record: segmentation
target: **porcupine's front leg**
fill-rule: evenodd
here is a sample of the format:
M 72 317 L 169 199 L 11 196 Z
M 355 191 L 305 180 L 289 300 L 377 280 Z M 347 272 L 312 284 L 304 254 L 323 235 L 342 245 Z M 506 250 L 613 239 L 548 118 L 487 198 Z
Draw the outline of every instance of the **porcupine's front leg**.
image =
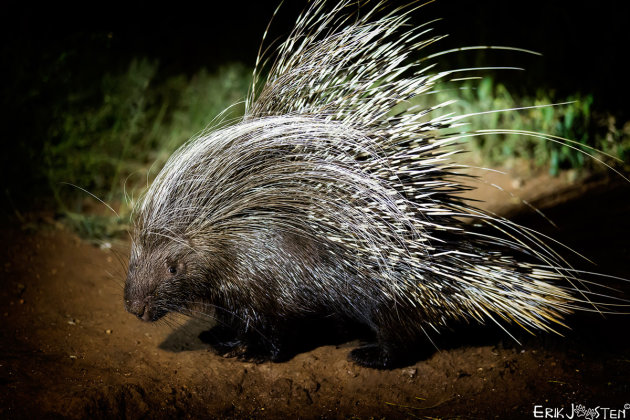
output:
M 399 350 L 394 346 L 389 343 L 380 342 L 364 344 L 349 353 L 349 359 L 362 366 L 377 369 L 390 369 L 401 366 L 404 362 L 405 358 L 401 356 Z
M 274 361 L 282 361 L 286 359 L 286 354 L 282 351 L 284 347 L 282 344 L 284 336 L 277 327 L 272 324 L 251 326 L 251 324 L 239 323 L 224 324 L 215 327 L 208 332 L 206 341 L 221 355 L 225 357 L 234 357 L 244 360 L 259 363 L 269 360 Z
M 237 330 L 232 326 L 223 324 L 219 324 L 208 331 L 204 331 L 200 336 L 200 339 L 204 342 L 211 345 L 218 354 L 227 356 L 228 355 L 236 352 L 238 348 L 242 346 L 242 342 L 238 337 Z
M 274 362 L 278 362 L 286 360 L 289 357 L 285 351 L 284 341 L 284 335 L 278 325 L 272 324 L 266 325 L 259 325 L 255 328 L 250 328 L 240 336 L 241 342 L 244 345 L 242 353 L 235 355 L 240 359 L 258 363 L 270 360 Z
M 349 354 L 349 359 L 364 367 L 379 369 L 390 369 L 403 366 L 410 362 L 409 341 L 403 343 L 400 338 L 391 334 L 395 329 L 386 324 L 372 325 L 376 335 L 376 342 L 367 343 L 353 350 Z

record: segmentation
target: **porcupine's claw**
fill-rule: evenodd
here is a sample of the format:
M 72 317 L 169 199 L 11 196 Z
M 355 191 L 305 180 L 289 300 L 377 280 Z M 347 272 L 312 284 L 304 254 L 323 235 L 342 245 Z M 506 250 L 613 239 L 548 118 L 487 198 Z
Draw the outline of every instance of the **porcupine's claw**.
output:
M 270 360 L 275 362 L 285 360 L 280 357 L 280 351 L 273 349 L 269 350 L 240 339 L 235 338 L 234 340 L 213 343 L 212 346 L 217 353 L 223 357 L 228 358 L 236 358 L 240 360 L 255 363 L 262 363 Z
M 270 360 L 276 362 L 287 360 L 286 352 L 281 351 L 280 339 L 267 337 L 263 340 L 258 339 L 257 335 L 247 334 L 239 334 L 235 328 L 224 326 L 217 326 L 199 336 L 203 341 L 209 344 L 213 347 L 217 354 L 227 358 L 236 358 L 254 363 L 261 363 Z
M 213 349 L 219 354 L 228 357 L 234 357 L 237 355 L 226 356 L 231 354 L 237 350 L 237 348 L 242 346 L 242 342 L 237 337 L 236 331 L 230 327 L 218 325 L 207 331 L 203 331 L 199 336 L 202 341 L 212 346 Z
M 393 352 L 386 347 L 376 343 L 370 343 L 361 346 L 351 351 L 348 356 L 350 360 L 362 366 L 371 368 L 382 369 L 391 369 L 405 365 L 405 358 Z

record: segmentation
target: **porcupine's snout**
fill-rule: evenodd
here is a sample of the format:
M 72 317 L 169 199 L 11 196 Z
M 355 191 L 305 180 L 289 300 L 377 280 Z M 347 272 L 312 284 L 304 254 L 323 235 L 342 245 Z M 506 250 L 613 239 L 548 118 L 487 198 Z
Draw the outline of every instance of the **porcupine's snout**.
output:
M 156 306 L 155 297 L 152 295 L 148 295 L 137 299 L 125 297 L 125 309 L 130 313 L 136 316 L 141 320 L 147 322 L 153 322 L 163 317 L 168 312 Z
M 130 313 L 136 316 L 140 319 L 147 322 L 153 322 L 165 315 L 167 311 L 161 310 L 157 304 L 157 285 L 152 285 L 152 283 L 147 283 L 146 279 L 143 280 L 136 270 L 131 266 L 125 283 L 124 294 L 124 301 L 125 309 Z
M 151 296 L 147 296 L 147 297 L 141 300 L 129 300 L 125 299 L 125 309 L 130 313 L 137 316 L 140 319 L 147 322 L 152 321 L 150 306 L 151 308 Z

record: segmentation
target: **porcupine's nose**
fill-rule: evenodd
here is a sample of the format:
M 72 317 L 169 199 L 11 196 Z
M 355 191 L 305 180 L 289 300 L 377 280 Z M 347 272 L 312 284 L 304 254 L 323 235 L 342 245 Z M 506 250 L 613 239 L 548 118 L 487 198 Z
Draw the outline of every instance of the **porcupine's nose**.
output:
M 126 301 L 126 306 L 127 311 L 135 315 L 140 319 L 145 321 L 149 321 L 150 317 L 149 316 L 149 312 L 147 309 L 148 304 L 147 304 L 146 300 L 134 300 L 132 301 Z

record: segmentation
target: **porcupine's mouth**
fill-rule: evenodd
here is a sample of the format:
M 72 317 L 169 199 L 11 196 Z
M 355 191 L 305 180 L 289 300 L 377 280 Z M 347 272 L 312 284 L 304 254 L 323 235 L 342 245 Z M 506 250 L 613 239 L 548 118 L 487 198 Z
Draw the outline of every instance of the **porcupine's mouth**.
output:
M 153 322 L 158 320 L 167 314 L 169 312 L 167 310 L 156 308 L 152 306 L 150 300 L 145 299 L 144 301 L 137 300 L 133 301 L 126 300 L 125 303 L 126 310 L 130 313 L 134 315 L 141 320 L 145 322 Z
M 146 310 L 143 316 L 139 317 L 142 321 L 149 322 L 154 322 L 160 319 L 165 316 L 168 312 L 169 311 L 163 310 L 157 310 L 155 309 L 150 311 Z

